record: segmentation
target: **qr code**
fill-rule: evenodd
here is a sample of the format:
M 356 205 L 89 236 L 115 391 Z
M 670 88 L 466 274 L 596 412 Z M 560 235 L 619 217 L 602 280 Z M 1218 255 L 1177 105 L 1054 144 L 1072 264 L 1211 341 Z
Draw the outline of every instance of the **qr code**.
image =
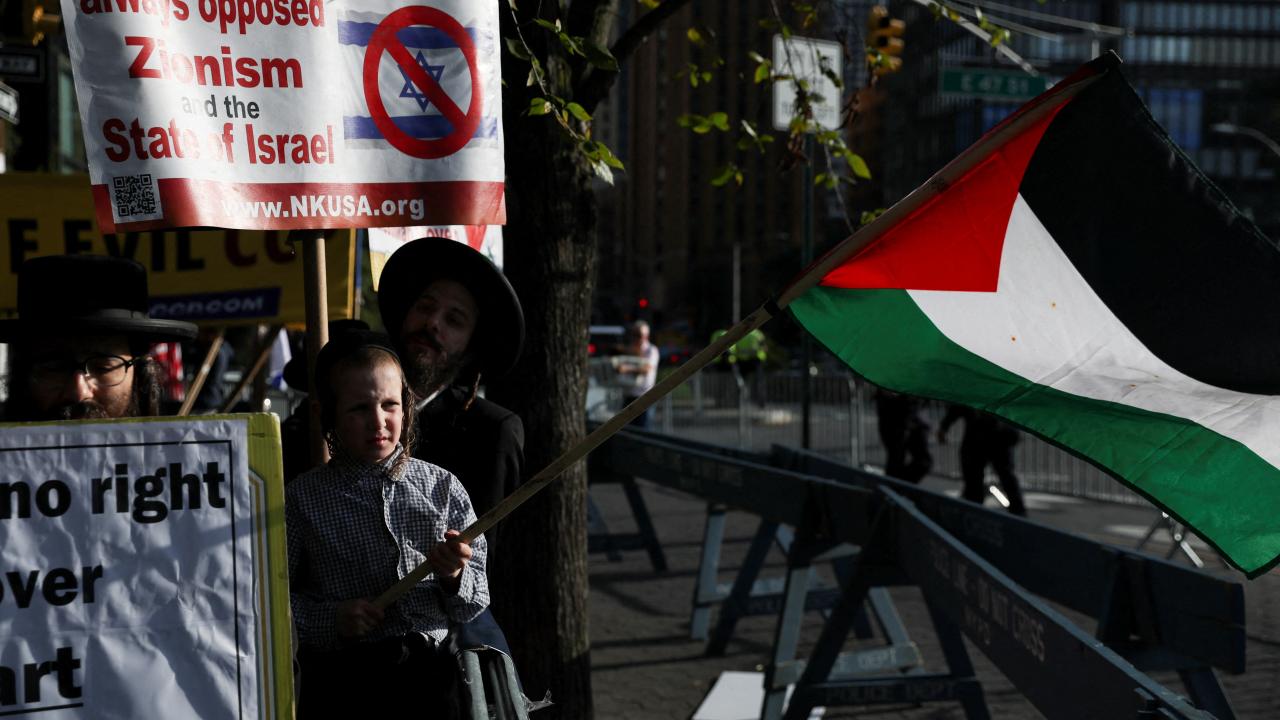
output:
M 116 222 L 123 222 L 162 218 L 157 185 L 152 175 L 148 174 L 112 177 L 111 197 Z

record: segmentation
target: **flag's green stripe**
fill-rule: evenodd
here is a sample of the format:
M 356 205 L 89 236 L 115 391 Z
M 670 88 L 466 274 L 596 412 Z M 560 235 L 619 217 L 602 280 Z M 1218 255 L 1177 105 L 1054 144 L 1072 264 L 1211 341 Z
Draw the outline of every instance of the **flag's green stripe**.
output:
M 1280 554 L 1280 537 L 1274 521 L 1280 513 L 1280 471 L 1240 443 L 1186 419 L 1065 393 L 1015 375 L 955 344 L 934 325 L 904 290 L 853 290 L 817 287 L 789 305 L 796 318 L 827 347 L 868 380 L 889 389 L 969 405 L 999 415 L 1096 463 L 1189 524 L 1251 576 L 1268 568 Z

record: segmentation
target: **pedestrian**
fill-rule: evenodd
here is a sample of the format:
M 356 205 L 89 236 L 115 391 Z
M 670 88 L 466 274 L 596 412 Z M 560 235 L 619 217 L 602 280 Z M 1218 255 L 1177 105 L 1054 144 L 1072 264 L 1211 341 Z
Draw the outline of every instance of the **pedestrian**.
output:
M 458 534 L 477 519 L 460 480 L 440 467 L 411 457 L 406 450 L 413 436 L 413 395 L 389 337 L 380 333 L 348 330 L 330 339 L 316 359 L 316 382 L 322 425 L 333 458 L 325 465 L 306 472 L 289 484 L 285 508 L 291 603 L 299 645 L 299 717 L 381 717 L 412 710 L 415 717 L 452 718 L 457 670 L 445 642 L 450 624 L 470 621 L 488 605 L 489 593 L 485 569 L 487 547 L 483 535 L 468 544 Z M 425 561 L 434 572 L 383 611 L 371 601 Z
M 964 487 L 962 498 L 982 505 L 986 497 L 985 468 L 989 463 L 995 472 L 1008 503 L 1008 511 L 1016 515 L 1025 516 L 1026 510 L 1019 482 L 1014 470 L 1013 450 L 1019 440 L 1019 431 L 990 414 L 953 403 L 938 428 L 938 443 L 945 443 L 948 430 L 957 420 L 964 419 L 965 425 L 960 451 L 961 469 Z
M 928 435 L 929 425 L 921 415 L 921 399 L 912 396 L 878 388 L 875 394 L 879 435 L 886 452 L 885 475 L 913 483 L 918 483 L 931 471 L 933 460 L 929 448 Z
M 614 365 L 619 375 L 619 382 L 622 388 L 624 406 L 629 404 L 650 390 L 656 383 L 656 377 L 660 356 L 657 347 L 650 342 L 650 326 L 644 320 L 637 320 L 630 324 L 625 331 L 621 355 L 613 357 Z M 631 423 L 637 427 L 648 428 L 651 419 L 652 407 L 649 407 Z
M 197 326 L 186 322 L 150 318 L 146 269 L 132 260 L 105 256 L 67 255 L 38 257 L 27 260 L 17 269 L 17 319 L 0 320 L 0 342 L 11 346 L 7 404 L 0 416 L 11 422 L 152 416 L 161 414 L 162 372 L 149 353 L 152 343 L 189 340 L 196 336 Z

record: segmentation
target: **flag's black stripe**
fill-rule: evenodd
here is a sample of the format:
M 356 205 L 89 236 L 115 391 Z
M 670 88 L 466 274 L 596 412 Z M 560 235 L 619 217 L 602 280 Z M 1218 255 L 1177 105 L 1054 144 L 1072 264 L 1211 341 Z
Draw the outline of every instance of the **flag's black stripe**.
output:
M 1236 210 L 1224 194 L 1199 172 L 1158 125 L 1120 73 L 1113 69 L 1065 106 L 1046 131 L 1022 180 L 1021 194 L 1082 275 L 1114 313 L 1157 357 L 1201 382 L 1245 392 L 1280 395 L 1280 249 Z

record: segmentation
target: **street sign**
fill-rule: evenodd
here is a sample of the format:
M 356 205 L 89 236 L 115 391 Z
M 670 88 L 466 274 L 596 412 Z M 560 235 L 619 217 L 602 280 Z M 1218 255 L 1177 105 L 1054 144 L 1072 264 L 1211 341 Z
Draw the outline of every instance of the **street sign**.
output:
M 0 48 L 0 77 L 10 81 L 27 82 L 38 82 L 43 80 L 43 57 L 36 51 L 18 48 Z
M 841 125 L 842 89 L 832 79 L 831 75 L 843 82 L 843 63 L 841 47 L 837 42 L 792 36 L 785 39 L 782 35 L 774 35 L 772 59 L 775 74 L 789 75 L 808 83 L 815 124 L 830 131 Z M 795 113 L 796 89 L 794 80 L 781 80 L 773 83 L 773 108 L 772 119 L 774 128 L 780 131 L 787 130 Z
M 0 81 L 0 120 L 6 120 L 16 125 L 19 120 L 19 99 L 17 91 Z
M 1032 98 L 1044 92 L 1049 87 L 1046 78 L 1042 76 L 1032 76 L 1020 71 L 986 69 L 951 68 L 943 68 L 940 77 L 940 94 L 944 96 L 999 100 L 1020 101 Z

